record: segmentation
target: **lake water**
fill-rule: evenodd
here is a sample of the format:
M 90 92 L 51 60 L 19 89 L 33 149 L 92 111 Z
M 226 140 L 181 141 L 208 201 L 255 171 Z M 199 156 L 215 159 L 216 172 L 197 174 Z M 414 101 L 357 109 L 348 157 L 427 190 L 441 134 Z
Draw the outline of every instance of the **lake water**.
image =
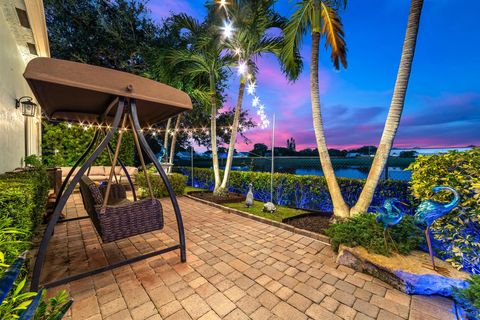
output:
M 368 175 L 368 171 L 365 170 L 365 168 L 350 167 L 344 168 L 334 169 L 335 173 L 337 177 L 359 179 L 366 179 Z M 392 180 L 403 180 L 407 181 L 411 180 L 411 171 L 404 171 L 403 168 L 395 167 L 388 167 L 388 178 Z M 295 174 L 300 175 L 310 175 L 323 176 L 323 173 L 321 169 L 308 169 L 300 168 L 295 170 Z M 382 174 L 382 178 L 384 178 L 384 174 Z

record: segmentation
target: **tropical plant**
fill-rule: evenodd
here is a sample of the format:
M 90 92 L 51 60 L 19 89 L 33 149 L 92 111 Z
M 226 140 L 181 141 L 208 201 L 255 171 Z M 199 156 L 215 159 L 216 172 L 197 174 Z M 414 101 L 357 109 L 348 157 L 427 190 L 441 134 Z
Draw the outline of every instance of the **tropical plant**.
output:
M 424 0 L 411 0 L 410 10 L 401 58 L 393 95 L 383 133 L 368 176 L 359 199 L 359 200 L 351 210 L 352 214 L 364 212 L 367 210 L 370 204 L 376 187 L 388 160 L 390 153 L 399 125 L 403 109 L 415 51 L 421 14 Z
M 176 23 L 183 29 L 187 30 L 190 41 L 190 49 L 181 49 L 171 50 L 168 55 L 167 59 L 173 67 L 179 68 L 183 74 L 195 78 L 204 78 L 208 79 L 210 100 L 210 120 L 211 124 L 210 131 L 213 167 L 215 174 L 215 178 L 216 190 L 220 185 L 220 178 L 217 148 L 217 113 L 219 106 L 217 88 L 221 79 L 225 74 L 227 66 L 231 64 L 232 60 L 231 56 L 223 53 L 220 30 L 206 21 L 202 23 L 196 19 L 187 15 L 182 14 L 175 17 Z
M 472 273 L 480 274 L 480 257 L 478 253 L 480 249 L 480 169 L 480 147 L 466 152 L 457 152 L 453 151 L 442 155 L 420 156 L 407 169 L 412 171 L 411 188 L 415 197 L 420 200 L 426 200 L 434 196 L 434 200 L 447 203 L 451 200 L 451 195 L 447 192 L 433 195 L 432 188 L 436 186 L 449 186 L 455 189 L 460 195 L 460 205 L 450 213 L 435 222 L 431 227 L 432 235 L 440 244 L 440 251 L 455 267 L 465 269 Z
M 455 300 L 466 312 L 470 319 L 480 319 L 480 275 L 472 275 L 471 279 L 467 280 L 468 286 L 462 289 L 454 289 L 454 293 L 453 295 Z
M 339 69 L 341 65 L 347 67 L 346 48 L 344 37 L 343 25 L 338 11 L 346 6 L 346 0 L 331 1 L 325 0 L 304 0 L 296 3 L 296 10 L 292 15 L 285 29 L 285 44 L 282 54 L 287 68 L 293 68 L 298 58 L 295 49 L 301 45 L 303 38 L 309 30 L 311 34 L 312 46 L 310 67 L 311 98 L 313 123 L 318 151 L 323 172 L 327 182 L 334 209 L 334 214 L 338 217 L 349 217 L 349 209 L 341 193 L 333 168 L 328 151 L 324 130 L 321 111 L 318 70 L 319 66 L 319 50 L 321 38 L 325 38 L 325 46 L 331 50 L 331 60 L 335 68 Z
M 384 226 L 376 221 L 376 215 L 368 212 L 367 214 L 359 215 L 353 217 L 333 224 L 326 230 L 326 234 L 330 237 L 333 250 L 337 252 L 341 244 L 351 247 L 361 246 L 365 248 L 370 252 L 388 256 L 395 252 L 395 246 L 398 250 L 400 254 L 408 254 L 422 243 L 423 239 L 423 231 L 414 225 L 413 217 L 409 216 L 405 216 L 403 220 L 398 224 L 388 229 L 396 246 L 388 245 L 387 248 L 384 244 Z
M 224 44 L 235 57 L 238 61 L 239 72 L 240 79 L 238 95 L 233 122 L 231 126 L 231 131 L 228 151 L 223 178 L 220 187 L 213 191 L 219 194 L 226 192 L 227 184 L 229 180 L 239 125 L 240 116 L 242 111 L 242 106 L 246 84 L 249 82 L 249 92 L 254 95 L 256 73 L 258 72 L 257 59 L 264 54 L 269 53 L 275 55 L 279 61 L 282 69 L 286 75 L 291 80 L 296 79 L 301 68 L 301 64 L 298 59 L 294 63 L 287 66 L 283 63 L 281 52 L 284 42 L 283 35 L 279 36 L 270 35 L 272 30 L 283 30 L 286 24 L 286 19 L 280 16 L 274 9 L 275 0 L 264 0 L 260 1 L 250 0 L 235 0 L 229 2 L 227 7 L 218 14 L 216 3 L 210 5 L 210 15 L 214 17 L 213 21 L 224 23 L 223 21 L 230 21 L 234 30 L 233 35 L 225 38 Z M 294 47 L 296 57 L 298 53 Z M 240 70 L 244 67 L 245 70 Z
M 24 272 L 23 267 L 26 256 L 26 251 L 16 259 L 12 265 L 5 264 L 3 253 L 0 251 L 0 320 L 15 319 L 21 318 L 22 319 L 49 320 L 59 320 L 63 317 L 70 307 L 73 301 L 69 300 L 68 294 L 63 290 L 58 292 L 56 296 L 48 300 L 45 300 L 46 291 L 42 289 L 38 293 L 25 291 L 26 277 L 18 282 L 18 276 Z M 0 233 L 4 233 L 6 230 L 0 229 Z

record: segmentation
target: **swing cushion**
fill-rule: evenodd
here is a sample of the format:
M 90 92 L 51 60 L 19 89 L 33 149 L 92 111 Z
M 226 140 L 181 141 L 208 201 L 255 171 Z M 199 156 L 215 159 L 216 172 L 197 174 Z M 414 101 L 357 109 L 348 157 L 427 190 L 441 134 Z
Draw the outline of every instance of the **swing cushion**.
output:
M 102 211 L 103 196 L 101 189 L 97 187 L 95 183 L 86 176 L 82 176 L 80 183 L 80 189 L 84 203 L 85 208 L 91 219 L 102 241 L 106 243 L 151 231 L 163 229 L 164 223 L 162 206 L 159 200 L 155 199 L 146 199 L 135 202 L 131 202 L 125 198 L 118 199 L 116 204 L 110 204 Z M 109 200 L 113 199 L 110 195 Z

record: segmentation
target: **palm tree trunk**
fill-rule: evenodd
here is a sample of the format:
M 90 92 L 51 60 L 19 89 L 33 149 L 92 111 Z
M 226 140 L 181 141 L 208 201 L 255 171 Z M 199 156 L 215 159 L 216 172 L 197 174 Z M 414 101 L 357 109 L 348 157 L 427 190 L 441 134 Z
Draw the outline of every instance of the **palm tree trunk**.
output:
M 218 158 L 216 126 L 217 107 L 216 94 L 216 88 L 214 79 L 210 78 L 211 102 L 211 127 L 210 131 L 211 143 L 212 158 L 215 184 L 214 187 L 214 194 L 219 187 L 221 180 L 220 176 Z
M 336 179 L 335 175 L 328 152 L 323 125 L 320 103 L 319 82 L 318 73 L 319 55 L 320 33 L 316 32 L 312 32 L 312 51 L 310 72 L 311 78 L 311 89 L 312 111 L 313 124 L 315 132 L 316 141 L 322 168 L 327 184 L 330 195 L 332 200 L 335 216 L 341 218 L 345 218 L 349 216 L 349 209 L 342 196 L 340 188 Z
M 179 114 L 177 117 L 176 121 L 175 126 L 172 137 L 170 149 L 170 154 L 169 158 L 171 163 L 173 164 L 173 162 L 175 154 L 176 141 L 177 135 L 179 128 L 182 116 L 182 114 Z M 172 166 L 169 166 L 168 171 L 168 173 L 171 173 Z
M 356 204 L 351 210 L 352 214 L 356 214 L 366 212 L 371 203 L 376 187 L 386 164 L 398 129 L 403 109 L 415 51 L 419 25 L 424 0 L 412 0 L 409 15 L 406 33 L 404 41 L 401 59 L 391 103 L 381 140 L 377 151 L 364 187 Z
M 228 180 L 229 180 L 235 147 L 241 112 L 246 82 L 246 78 L 242 76 L 240 82 L 238 97 L 233 122 L 228 152 L 224 174 L 222 183 L 220 187 L 220 192 L 223 192 L 227 187 Z
M 165 153 L 164 157 L 165 159 L 164 161 L 168 163 L 169 162 L 168 153 L 168 135 L 170 128 L 171 122 L 171 118 L 168 118 L 165 131 L 164 142 L 164 147 Z

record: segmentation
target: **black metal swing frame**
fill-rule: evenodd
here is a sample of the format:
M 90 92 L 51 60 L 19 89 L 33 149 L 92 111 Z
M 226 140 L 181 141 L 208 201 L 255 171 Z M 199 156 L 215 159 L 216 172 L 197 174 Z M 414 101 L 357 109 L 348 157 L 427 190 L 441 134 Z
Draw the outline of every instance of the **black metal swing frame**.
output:
M 107 271 L 165 253 L 179 249 L 181 262 L 186 262 L 186 249 L 184 227 L 181 212 L 177 200 L 167 176 L 143 135 L 138 116 L 136 99 L 132 98 L 126 98 L 121 96 L 114 99 L 109 105 L 99 120 L 101 123 L 111 109 L 117 107 L 112 125 L 109 131 L 105 133 L 103 140 L 98 144 L 92 154 L 86 158 L 96 144 L 99 137 L 99 131 L 96 132 L 92 140 L 85 151 L 70 170 L 62 184 L 55 205 L 53 213 L 45 230 L 38 252 L 34 267 L 31 285 L 31 290 L 36 291 L 40 288 L 40 278 L 49 242 L 53 234 L 55 226 L 60 219 L 60 215 L 66 204 L 68 199 L 87 170 L 104 150 L 114 151 L 110 144 L 115 133 L 119 131 L 119 125 L 122 118 L 127 116 L 131 118 L 133 125 L 132 131 L 143 151 L 152 162 L 166 186 L 175 214 L 178 229 L 179 243 L 172 246 L 135 257 L 127 259 L 92 270 L 41 285 L 46 288 L 53 287 Z M 129 175 L 123 163 L 118 161 L 128 180 L 135 200 L 136 200 L 135 188 Z M 81 219 L 84 217 L 62 220 L 61 222 L 66 222 Z M 75 172 L 76 168 L 83 162 L 76 174 Z

